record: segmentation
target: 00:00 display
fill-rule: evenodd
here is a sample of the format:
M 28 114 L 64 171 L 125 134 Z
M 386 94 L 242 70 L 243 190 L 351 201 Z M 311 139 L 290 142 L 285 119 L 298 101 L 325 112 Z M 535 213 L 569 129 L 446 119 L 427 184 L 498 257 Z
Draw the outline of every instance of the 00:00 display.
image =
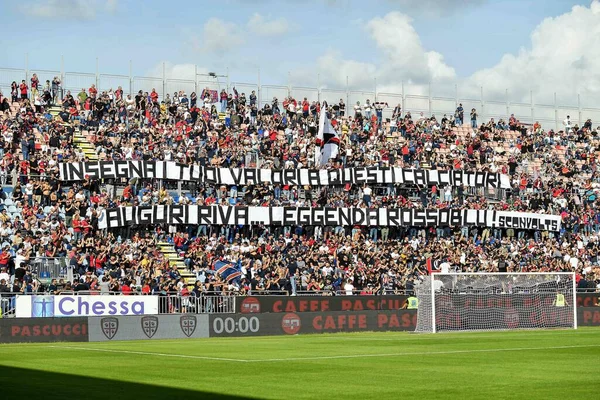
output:
M 260 327 L 260 323 L 258 317 L 240 317 L 237 321 L 233 318 L 229 317 L 225 318 L 220 318 L 218 317 L 213 320 L 212 326 L 214 333 L 219 334 L 224 333 L 222 332 L 229 333 L 238 332 L 245 333 L 249 331 L 255 333 L 259 331 Z

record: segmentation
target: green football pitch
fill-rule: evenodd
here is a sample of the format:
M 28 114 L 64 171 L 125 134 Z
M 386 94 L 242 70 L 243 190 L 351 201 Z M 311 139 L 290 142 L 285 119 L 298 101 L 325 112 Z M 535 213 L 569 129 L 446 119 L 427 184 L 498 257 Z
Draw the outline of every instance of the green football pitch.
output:
M 522 331 L 423 335 L 405 333 L 367 333 L 238 338 L 224 338 L 96 343 L 68 343 L 0 345 L 0 399 L 6 399 L 198 399 L 546 399 L 600 399 L 600 329 L 582 328 L 578 330 Z

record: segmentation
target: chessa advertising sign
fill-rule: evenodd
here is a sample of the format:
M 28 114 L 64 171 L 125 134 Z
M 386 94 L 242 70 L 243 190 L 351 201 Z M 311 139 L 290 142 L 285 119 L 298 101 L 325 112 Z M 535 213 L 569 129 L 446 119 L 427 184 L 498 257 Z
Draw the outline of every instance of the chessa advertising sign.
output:
M 8 318 L 6 319 L 0 319 L 0 342 L 7 343 L 36 342 L 57 342 L 61 341 L 78 342 L 88 342 L 88 323 L 87 318 L 71 318 L 67 319 L 51 318 Z
M 158 314 L 158 297 L 154 296 L 120 296 L 98 295 L 61 295 L 57 296 L 43 295 L 23 295 L 17 296 L 16 305 L 16 317 L 20 318 L 41 317 L 66 317 L 89 316 L 114 316 Z
M 210 321 L 209 325 L 211 337 L 234 336 L 288 335 L 311 333 L 355 332 L 364 331 L 415 331 L 417 314 L 415 310 L 406 310 L 386 311 L 312 312 L 296 313 L 292 312 L 284 313 L 267 313 L 252 315 L 228 314 L 218 314 L 210 315 Z

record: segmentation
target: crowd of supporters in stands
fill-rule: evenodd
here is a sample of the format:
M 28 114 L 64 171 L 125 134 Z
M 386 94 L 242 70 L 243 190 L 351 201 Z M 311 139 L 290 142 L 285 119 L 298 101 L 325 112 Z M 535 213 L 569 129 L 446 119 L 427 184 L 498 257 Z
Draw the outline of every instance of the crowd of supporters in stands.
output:
M 186 267 L 197 275 L 194 294 L 228 292 L 347 292 L 379 293 L 409 290 L 428 269 L 442 267 L 462 271 L 497 271 L 501 265 L 511 271 L 576 271 L 580 288 L 600 288 L 600 269 L 598 259 L 600 216 L 597 197 L 600 183 L 597 167 L 598 132 L 589 119 L 581 126 L 566 118 L 560 131 L 520 123 L 516 117 L 478 122 L 477 110 L 471 109 L 469 124 L 465 119 L 462 104 L 449 116 L 412 115 L 397 105 L 388 119 L 382 113 L 393 108 L 380 102 L 322 104 L 313 99 L 274 99 L 269 104 L 258 104 L 256 93 L 221 92 L 216 103 L 207 88 L 200 95 L 181 92 L 161 96 L 154 90 L 126 96 L 121 88 L 99 92 L 94 85 L 76 94 L 60 91 L 60 81 L 33 84 L 14 83 L 10 97 L 0 96 L 0 179 L 4 187 L 0 216 L 0 292 L 67 291 L 93 290 L 144 293 L 189 292 L 179 272 L 157 248 L 158 241 L 170 241 L 185 259 Z M 561 232 L 447 226 L 434 228 L 396 227 L 242 226 L 171 226 L 129 227 L 112 232 L 98 230 L 98 218 L 102 209 L 127 205 L 201 204 L 460 208 L 539 212 L 562 215 Z M 180 194 L 168 189 L 170 183 L 150 180 L 61 182 L 58 178 L 58 162 L 85 161 L 85 153 L 73 142 L 77 130 L 87 134 L 101 160 L 169 160 L 213 166 L 278 168 L 380 166 L 488 171 L 510 175 L 513 190 L 491 192 L 467 187 L 349 186 L 324 188 L 261 185 L 240 187 L 197 184 Z M 327 106 L 341 139 L 338 156 L 323 166 L 314 164 L 315 140 L 321 106 Z M 33 261 L 45 257 L 62 257 L 81 279 L 38 287 Z M 242 279 L 227 283 L 211 270 L 215 260 L 228 260 L 242 268 Z M 51 104 L 61 107 L 57 117 L 49 113 Z

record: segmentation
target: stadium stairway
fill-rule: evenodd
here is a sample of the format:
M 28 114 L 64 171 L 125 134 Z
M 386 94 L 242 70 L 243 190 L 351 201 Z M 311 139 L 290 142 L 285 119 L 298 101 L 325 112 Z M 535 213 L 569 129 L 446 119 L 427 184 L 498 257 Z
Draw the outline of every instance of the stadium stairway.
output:
M 81 149 L 86 158 L 91 161 L 98 161 L 98 156 L 95 149 L 94 145 L 90 141 L 88 137 L 88 132 L 84 131 L 76 130 L 73 137 L 73 141 L 76 146 Z
M 87 131 L 83 131 L 76 129 L 74 133 L 73 139 L 74 145 L 81 149 L 86 158 L 91 161 L 98 161 L 98 156 L 95 150 L 94 146 L 90 141 L 88 137 L 89 135 Z M 57 117 L 61 110 L 61 106 L 51 106 L 49 112 L 53 118 Z
M 196 280 L 196 276 L 186 268 L 183 258 L 179 256 L 172 243 L 164 242 L 159 242 L 157 246 L 159 251 L 163 254 L 166 259 L 168 259 L 171 266 L 177 266 L 177 268 L 189 289 L 191 289 L 194 285 Z

